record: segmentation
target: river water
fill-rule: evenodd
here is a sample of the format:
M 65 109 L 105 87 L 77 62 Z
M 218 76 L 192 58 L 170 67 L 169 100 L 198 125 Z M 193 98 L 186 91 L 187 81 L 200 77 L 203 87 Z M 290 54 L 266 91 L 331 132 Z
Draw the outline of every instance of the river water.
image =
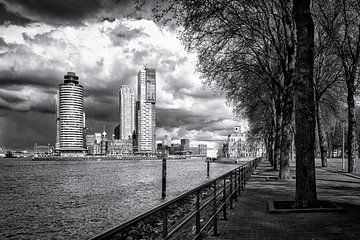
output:
M 0 159 L 0 239 L 87 239 L 105 230 L 115 226 L 162 203 L 161 196 L 161 172 L 162 162 L 158 160 L 135 161 L 131 160 L 75 161 L 52 161 L 40 162 L 27 159 Z M 172 160 L 167 160 L 167 196 L 166 201 L 209 180 L 206 175 L 206 162 L 200 158 L 190 158 L 192 159 Z M 238 165 L 211 163 L 210 172 L 211 179 L 235 168 Z

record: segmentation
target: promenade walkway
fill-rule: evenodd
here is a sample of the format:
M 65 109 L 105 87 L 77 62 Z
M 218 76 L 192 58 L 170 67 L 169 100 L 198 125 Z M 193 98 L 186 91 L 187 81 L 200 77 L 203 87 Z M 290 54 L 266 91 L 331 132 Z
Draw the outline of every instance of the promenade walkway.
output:
M 228 221 L 220 221 L 218 231 L 220 235 L 216 237 L 212 236 L 210 231 L 206 239 L 214 240 L 237 239 L 307 239 L 315 240 L 342 239 L 360 239 L 360 178 L 353 177 L 316 167 L 317 186 L 318 200 L 330 200 L 345 210 L 341 212 L 333 212 L 291 213 L 270 214 L 268 210 L 268 200 L 294 200 L 295 192 L 295 179 L 289 182 L 281 182 L 273 179 L 278 173 L 272 170 L 269 163 L 264 160 L 258 167 L 252 176 L 240 198 L 234 205 L 234 209 L 229 211 L 228 217 Z M 292 176 L 296 176 L 293 165 L 291 171 Z

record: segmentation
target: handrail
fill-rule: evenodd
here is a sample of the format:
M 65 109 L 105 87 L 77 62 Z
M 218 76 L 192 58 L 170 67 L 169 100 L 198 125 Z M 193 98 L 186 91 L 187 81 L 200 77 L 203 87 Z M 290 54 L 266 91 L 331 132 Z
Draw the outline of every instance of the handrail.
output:
M 162 239 L 169 239 L 177 231 L 187 223 L 192 217 L 196 216 L 196 230 L 195 239 L 197 239 L 210 223 L 212 220 L 214 223 L 214 234 L 216 234 L 217 224 L 216 219 L 222 208 L 224 212 L 224 219 L 226 219 L 226 205 L 230 200 L 230 208 L 232 208 L 232 203 L 233 199 L 237 200 L 237 195 L 243 190 L 245 185 L 251 174 L 261 160 L 261 158 L 256 158 L 226 173 L 198 186 L 197 187 L 170 200 L 144 213 L 139 215 L 124 223 L 103 232 L 91 238 L 91 240 L 96 240 L 107 239 L 117 234 L 158 213 L 163 213 L 163 230 Z M 177 222 L 168 232 L 168 215 L 166 209 L 178 202 L 185 199 L 195 194 L 196 204 L 195 209 L 181 219 L 186 219 L 181 222 Z M 212 202 L 214 202 L 214 209 L 213 213 L 203 227 L 200 226 L 200 211 Z M 214 194 L 210 194 L 212 196 L 205 199 L 205 203 L 200 205 L 200 190 L 214 188 L 215 190 Z M 222 193 L 223 197 L 223 201 L 219 201 L 219 206 L 215 210 L 216 200 Z M 216 190 L 219 180 L 223 180 L 222 189 Z M 229 176 L 230 180 L 227 185 L 226 181 Z M 232 187 L 235 182 L 235 188 Z M 230 188 L 228 191 L 225 189 Z

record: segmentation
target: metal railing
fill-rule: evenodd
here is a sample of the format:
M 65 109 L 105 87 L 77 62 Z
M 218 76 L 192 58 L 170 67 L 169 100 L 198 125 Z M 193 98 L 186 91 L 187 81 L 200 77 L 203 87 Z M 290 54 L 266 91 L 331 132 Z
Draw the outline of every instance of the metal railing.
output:
M 90 239 L 92 240 L 109 239 L 126 239 L 130 236 L 134 239 L 169 239 L 173 237 L 181 239 L 199 239 L 204 232 L 213 227 L 213 235 L 218 235 L 217 230 L 217 223 L 219 219 L 220 212 L 222 212 L 223 220 L 227 220 L 227 208 L 233 209 L 233 201 L 237 201 L 251 175 L 261 160 L 261 158 L 257 158 L 244 164 L 229 172 L 207 182 L 163 204 L 120 225 L 110 229 Z M 201 212 L 204 211 L 203 218 L 201 220 Z M 180 233 L 181 228 L 185 233 Z

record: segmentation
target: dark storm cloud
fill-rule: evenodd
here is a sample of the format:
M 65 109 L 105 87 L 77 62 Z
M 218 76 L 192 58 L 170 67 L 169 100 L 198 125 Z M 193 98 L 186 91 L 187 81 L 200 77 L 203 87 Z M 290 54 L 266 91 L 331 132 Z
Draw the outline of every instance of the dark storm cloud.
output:
M 105 122 L 112 122 L 116 120 L 118 115 L 117 103 L 114 101 L 110 103 L 104 103 L 101 99 L 97 97 L 96 101 L 85 103 L 85 108 L 86 118 L 88 119 L 92 119 Z
M 115 59 L 112 64 L 111 69 L 111 78 L 105 81 L 101 78 L 101 74 L 98 75 L 99 69 L 86 69 L 88 76 L 91 76 L 91 78 L 86 79 L 86 77 L 79 76 L 80 78 L 80 82 L 84 87 L 84 97 L 98 97 L 103 98 L 109 97 L 113 98 L 118 96 L 118 93 L 122 85 L 131 85 L 135 91 L 137 72 L 136 66 L 129 66 L 119 59 Z
M 14 95 L 13 93 L 8 91 L 4 91 L 3 89 L 0 89 L 0 99 L 4 100 L 3 101 L 15 104 L 25 102 L 27 99 L 22 95 L 17 92 Z
M 83 20 L 88 18 L 99 12 L 102 8 L 101 2 L 94 0 L 78 0 L 76 1 L 70 0 L 10 0 L 12 1 L 7 0 L 6 3 L 9 9 L 21 9 L 22 14 L 24 14 L 31 19 L 36 21 L 40 20 L 51 24 L 70 24 L 77 25 L 81 24 Z
M 168 130 L 175 127 L 186 127 L 186 130 L 220 130 L 222 129 L 217 129 L 214 125 L 224 120 L 223 118 L 219 118 L 213 119 L 210 112 L 204 113 L 194 112 L 182 109 L 171 109 L 157 108 L 156 111 L 157 115 L 156 116 L 156 121 L 157 127 L 163 128 Z
M 208 90 L 206 91 L 199 89 L 199 91 L 187 93 L 188 96 L 202 100 L 209 99 L 219 99 L 223 98 L 223 96 L 213 91 Z
M 55 113 L 55 103 L 54 94 L 48 94 L 40 88 L 25 89 L 24 87 L 20 88 L 0 89 L 0 109 L 11 110 L 21 112 L 28 112 L 33 111 L 31 112 L 46 113 Z M 31 93 L 27 93 L 30 89 Z
M 10 112 L 6 110 L 0 110 L 4 113 L 8 113 L 4 116 L 1 116 L 0 119 L 1 128 L 0 141 L 5 147 L 15 149 L 31 149 L 35 142 L 41 145 L 46 145 L 55 141 L 56 129 L 55 119 L 53 114 L 49 114 L 29 112 L 25 113 L 21 112 Z
M 4 3 L 0 2 L 0 25 L 8 25 L 12 24 L 17 25 L 25 25 L 31 22 L 31 20 L 27 18 L 21 16 L 20 13 L 16 12 L 13 12 L 9 11 Z
M 40 86 L 54 89 L 55 88 L 57 87 L 61 78 L 62 77 L 56 77 L 60 75 L 57 75 L 52 72 L 38 71 L 29 71 L 26 75 L 18 73 L 14 71 L 10 70 L 0 70 L 0 87 L 6 87 L 16 85 L 27 86 L 25 85 L 34 86 Z
M 17 22 L 25 24 L 31 21 L 42 22 L 54 25 L 83 25 L 85 20 L 93 19 L 97 19 L 100 21 L 113 21 L 117 17 L 122 17 L 147 18 L 151 16 L 151 11 L 152 1 L 147 1 L 141 11 L 135 9 L 134 0 L 5 0 L 5 4 L 2 4 L 5 11 L 7 18 L 15 22 L 15 17 L 17 17 Z

